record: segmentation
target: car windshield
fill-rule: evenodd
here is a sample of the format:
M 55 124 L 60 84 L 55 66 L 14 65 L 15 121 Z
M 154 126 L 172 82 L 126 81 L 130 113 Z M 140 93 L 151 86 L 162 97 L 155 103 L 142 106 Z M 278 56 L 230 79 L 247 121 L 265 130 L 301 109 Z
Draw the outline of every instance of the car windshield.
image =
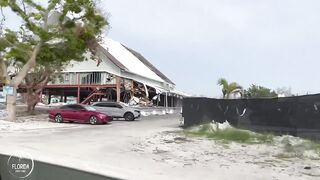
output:
M 88 106 L 84 106 L 85 109 L 89 111 L 96 111 L 96 109 L 92 106 L 86 105 Z

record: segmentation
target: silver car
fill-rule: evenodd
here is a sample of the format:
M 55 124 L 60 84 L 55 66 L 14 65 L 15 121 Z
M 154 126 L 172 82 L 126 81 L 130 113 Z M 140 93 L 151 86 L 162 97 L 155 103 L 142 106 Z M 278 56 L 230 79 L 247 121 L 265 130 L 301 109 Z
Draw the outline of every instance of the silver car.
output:
M 141 116 L 140 111 L 126 106 L 119 103 L 113 102 L 97 102 L 92 104 L 92 106 L 94 106 L 97 111 L 101 112 L 113 117 L 114 118 L 123 118 L 128 121 L 132 121 Z

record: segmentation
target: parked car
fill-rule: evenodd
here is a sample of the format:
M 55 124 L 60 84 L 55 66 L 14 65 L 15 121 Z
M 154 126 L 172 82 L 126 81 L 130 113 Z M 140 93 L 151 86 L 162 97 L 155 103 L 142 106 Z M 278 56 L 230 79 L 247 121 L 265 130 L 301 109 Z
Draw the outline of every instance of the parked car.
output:
M 103 124 L 107 123 L 112 120 L 112 117 L 111 117 L 106 114 L 96 111 L 95 107 L 84 105 L 77 104 L 74 104 L 70 105 L 65 105 L 55 109 L 49 110 L 49 118 L 53 120 L 58 123 L 65 122 L 65 121 L 74 122 L 82 122 L 84 123 L 89 122 L 90 124 L 94 124 L 103 123 Z
M 123 118 L 128 121 L 132 121 L 141 116 L 140 111 L 136 109 L 129 107 L 126 106 L 122 104 L 114 102 L 97 102 L 92 104 L 97 110 L 97 111 L 109 114 L 111 116 L 114 118 Z

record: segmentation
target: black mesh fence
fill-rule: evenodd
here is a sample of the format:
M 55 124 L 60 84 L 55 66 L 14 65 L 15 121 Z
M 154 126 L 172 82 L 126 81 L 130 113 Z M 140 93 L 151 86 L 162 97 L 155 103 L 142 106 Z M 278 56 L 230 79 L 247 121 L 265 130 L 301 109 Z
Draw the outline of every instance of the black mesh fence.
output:
M 214 121 L 222 123 L 227 121 L 232 125 L 236 127 L 257 131 L 270 132 L 285 134 L 289 134 L 297 136 L 313 138 L 320 138 L 320 94 L 312 95 L 267 99 L 221 99 L 199 98 L 185 98 L 183 101 L 183 108 L 184 126 L 188 127 L 199 124 Z

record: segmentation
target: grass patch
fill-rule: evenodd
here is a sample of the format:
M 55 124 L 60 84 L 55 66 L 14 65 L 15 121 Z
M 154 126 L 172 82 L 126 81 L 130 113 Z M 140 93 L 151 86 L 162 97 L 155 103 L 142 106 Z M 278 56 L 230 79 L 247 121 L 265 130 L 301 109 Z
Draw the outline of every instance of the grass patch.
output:
M 281 159 L 298 158 L 305 158 L 317 160 L 320 160 L 320 143 L 318 142 L 304 139 L 287 136 L 288 137 L 284 137 L 280 142 L 280 146 L 281 144 L 283 148 L 283 152 L 275 156 Z
M 254 133 L 250 131 L 238 129 L 230 127 L 224 129 L 220 129 L 215 127 L 214 124 L 204 124 L 199 126 L 184 130 L 185 135 L 189 135 L 201 137 L 205 137 L 211 139 L 220 140 L 226 143 L 233 142 L 244 143 L 248 144 L 263 143 L 269 143 L 273 142 L 273 135 L 267 134 L 260 134 Z
M 244 143 L 248 143 L 250 141 L 251 137 L 250 133 L 245 131 L 240 130 L 231 128 L 229 128 L 222 130 L 218 130 L 212 133 L 207 135 L 208 138 L 212 138 L 220 140 L 232 141 Z

